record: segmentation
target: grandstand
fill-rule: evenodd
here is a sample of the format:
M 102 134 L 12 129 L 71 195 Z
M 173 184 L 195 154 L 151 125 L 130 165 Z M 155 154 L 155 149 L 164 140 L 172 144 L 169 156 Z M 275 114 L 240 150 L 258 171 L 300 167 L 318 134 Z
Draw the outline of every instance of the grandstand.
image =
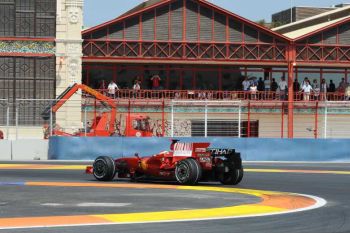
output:
M 74 0 L 58 1 L 57 14 L 58 18 L 55 37 L 31 39 L 37 43 L 55 43 L 56 53 L 44 54 L 22 52 L 16 54 L 17 61 L 40 57 L 47 59 L 56 57 L 56 65 L 49 70 L 57 75 L 44 75 L 53 85 L 43 85 L 44 90 L 39 89 L 36 83 L 40 80 L 39 72 L 33 70 L 33 81 L 32 95 L 10 94 L 17 93 L 19 83 L 12 90 L 9 85 L 2 85 L 6 91 L 0 98 L 7 99 L 13 104 L 19 99 L 49 99 L 59 95 L 71 82 L 81 82 L 108 95 L 108 84 L 113 80 L 120 88 L 112 96 L 118 104 L 118 134 L 122 135 L 126 120 L 133 112 L 151 116 L 154 128 L 154 136 L 208 136 L 310 138 L 349 137 L 347 121 L 348 114 L 347 93 L 340 82 L 348 83 L 350 55 L 349 45 L 350 37 L 350 17 L 330 11 L 331 16 L 342 15 L 325 23 L 308 26 L 283 34 L 266 28 L 204 0 L 151 0 L 143 3 L 115 19 L 88 29 L 82 32 L 82 44 L 76 33 L 81 23 L 81 1 Z M 78 96 L 70 105 L 56 114 L 53 121 L 65 128 L 85 127 L 92 118 L 100 113 L 108 110 L 88 96 Z M 13 120 L 5 121 L 7 117 L 5 109 L 2 114 L 2 124 L 18 133 L 19 126 L 39 126 L 45 123 L 40 119 L 31 121 L 40 115 L 36 113 L 48 102 L 31 100 L 21 100 L 23 104 L 8 108 Z M 300 89 L 291 88 L 295 79 L 301 85 L 305 77 L 320 84 L 323 78 L 328 85 L 331 79 L 337 89 L 312 94 L 306 102 Z M 286 93 L 276 90 L 242 91 L 242 81 L 247 78 L 252 84 L 260 78 L 279 83 L 282 77 L 286 78 L 289 87 Z M 2 53 L 0 81 L 5 83 L 5 77 L 13 75 L 13 81 L 18 73 L 7 71 L 9 53 Z M 140 90 L 132 90 L 136 79 L 140 82 Z M 11 40 L 28 41 L 17 37 Z M 68 31 L 64 31 L 64 25 L 69 25 Z M 50 93 L 42 97 L 37 93 Z M 158 83 L 153 80 L 159 75 Z M 76 23 L 74 16 L 79 16 Z M 4 103 L 4 109 L 9 105 Z

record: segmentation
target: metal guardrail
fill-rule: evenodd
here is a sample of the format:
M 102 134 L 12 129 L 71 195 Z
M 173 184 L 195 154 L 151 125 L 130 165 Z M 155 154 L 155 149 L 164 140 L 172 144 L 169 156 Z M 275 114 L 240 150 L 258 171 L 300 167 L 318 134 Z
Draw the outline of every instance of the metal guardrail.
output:
M 201 90 L 139 90 L 121 89 L 116 91 L 111 95 L 107 89 L 99 89 L 98 91 L 113 98 L 118 99 L 157 99 L 180 100 L 222 100 L 226 101 L 231 100 L 237 101 L 242 100 L 278 101 L 284 101 L 288 100 L 288 96 L 282 92 L 278 91 L 227 91 Z M 349 98 L 344 92 L 339 92 L 317 93 L 314 92 L 307 95 L 301 92 L 295 92 L 294 95 L 294 101 L 306 101 L 307 99 L 312 102 L 317 101 L 343 101 Z

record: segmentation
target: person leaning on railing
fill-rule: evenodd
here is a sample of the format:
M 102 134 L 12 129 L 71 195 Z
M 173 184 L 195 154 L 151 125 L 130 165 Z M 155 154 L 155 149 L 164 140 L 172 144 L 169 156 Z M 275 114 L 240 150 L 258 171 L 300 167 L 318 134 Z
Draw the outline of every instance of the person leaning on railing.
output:
M 303 84 L 301 91 L 302 89 L 304 101 L 308 101 L 310 100 L 310 96 L 311 92 L 313 89 L 308 80 L 307 80 L 304 82 L 304 86 Z
M 138 98 L 139 97 L 139 93 L 141 89 L 140 82 L 139 80 L 135 80 L 135 82 L 133 86 L 133 96 L 134 98 Z
M 111 97 L 115 98 L 116 96 L 116 91 L 120 90 L 119 89 L 118 85 L 113 81 L 111 81 L 108 86 L 108 91 L 109 97 Z

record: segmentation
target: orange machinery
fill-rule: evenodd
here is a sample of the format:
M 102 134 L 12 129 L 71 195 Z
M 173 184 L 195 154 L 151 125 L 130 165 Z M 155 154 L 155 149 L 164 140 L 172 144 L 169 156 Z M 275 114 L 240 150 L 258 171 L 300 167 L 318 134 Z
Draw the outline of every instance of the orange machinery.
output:
M 56 113 L 60 108 L 68 100 L 79 90 L 81 90 L 93 96 L 103 104 L 108 105 L 111 109 L 111 111 L 102 113 L 101 116 L 95 117 L 90 128 L 89 132 L 85 132 L 81 131 L 71 134 L 65 132 L 59 129 L 52 129 L 52 135 L 61 136 L 86 136 L 90 137 L 99 136 L 112 136 L 115 132 L 116 108 L 116 104 L 114 100 L 87 86 L 83 84 L 74 84 L 66 89 L 55 101 L 42 112 L 42 116 L 44 120 L 48 120 L 52 115 L 52 113 Z M 50 127 L 46 126 L 46 131 L 48 131 Z M 45 134 L 46 139 L 50 134 Z

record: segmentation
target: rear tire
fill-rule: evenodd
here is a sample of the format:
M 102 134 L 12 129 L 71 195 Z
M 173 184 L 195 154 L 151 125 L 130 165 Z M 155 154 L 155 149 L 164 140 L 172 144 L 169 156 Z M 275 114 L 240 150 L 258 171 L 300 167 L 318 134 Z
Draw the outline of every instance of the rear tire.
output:
M 176 166 L 175 171 L 175 175 L 176 179 L 179 184 L 188 185 L 194 185 L 198 183 L 201 178 L 202 174 L 202 169 L 200 165 L 196 160 L 192 159 L 187 159 L 180 161 Z
M 224 171 L 219 176 L 219 180 L 222 184 L 227 185 L 236 185 L 240 183 L 242 181 L 244 173 L 243 168 L 235 168 L 234 164 L 229 162 L 224 162 L 224 167 L 225 165 Z
M 114 177 L 116 172 L 115 163 L 113 159 L 113 158 L 106 156 L 100 156 L 94 161 L 93 168 L 93 174 L 96 179 L 100 181 L 109 181 L 113 180 Z

